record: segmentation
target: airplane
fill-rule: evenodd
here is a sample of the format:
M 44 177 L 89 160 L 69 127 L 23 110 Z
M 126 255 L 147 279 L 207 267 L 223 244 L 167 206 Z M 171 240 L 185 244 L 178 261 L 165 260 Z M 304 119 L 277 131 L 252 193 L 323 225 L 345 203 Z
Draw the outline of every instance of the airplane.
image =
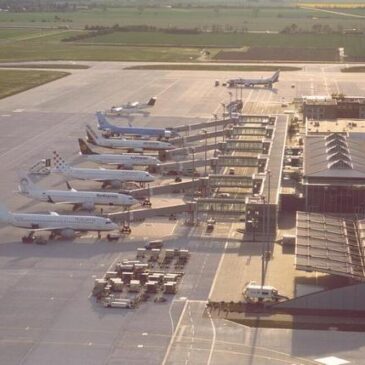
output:
M 54 168 L 51 169 L 51 172 L 60 173 L 64 175 L 68 179 L 90 180 L 95 181 L 103 182 L 102 186 L 103 188 L 110 185 L 114 188 L 120 188 L 123 182 L 127 182 L 131 181 L 143 183 L 153 181 L 154 177 L 146 171 L 126 170 L 99 169 L 81 168 L 70 167 L 58 153 L 54 150 L 53 157 Z
M 148 114 L 143 110 L 150 108 L 154 106 L 156 102 L 156 97 L 151 97 L 147 103 L 133 102 L 129 102 L 120 106 L 112 106 L 110 111 L 114 114 L 121 115 L 125 114 L 127 115 L 133 113 L 137 113 Z
M 130 170 L 133 166 L 158 166 L 162 162 L 155 157 L 137 154 L 127 154 L 129 153 L 121 154 L 100 154 L 93 151 L 91 149 L 84 140 L 79 138 L 78 140 L 80 149 L 80 155 L 90 161 L 98 163 L 107 164 L 113 164 L 118 165 L 118 169 L 119 168 L 123 167 Z
M 125 127 L 121 127 L 110 124 L 107 120 L 104 114 L 100 112 L 96 112 L 98 129 L 105 131 L 113 135 L 115 134 L 120 135 L 129 135 L 142 136 L 162 138 L 167 138 L 179 136 L 176 132 L 170 129 L 162 128 L 133 127 L 131 126 Z
M 10 212 L 4 207 L 0 205 L 0 221 L 16 227 L 23 228 L 30 230 L 29 239 L 31 239 L 34 233 L 38 232 L 47 231 L 51 232 L 50 238 L 53 238 L 58 235 L 67 239 L 71 239 L 75 237 L 77 232 L 98 231 L 111 231 L 119 229 L 119 226 L 109 218 L 94 216 L 66 215 L 60 215 L 56 212 L 52 212 L 49 214 L 25 213 L 14 213 Z
M 23 195 L 36 200 L 57 204 L 73 204 L 73 210 L 79 209 L 94 210 L 95 205 L 124 206 L 131 206 L 136 204 L 139 202 L 131 196 L 126 194 L 121 194 L 109 192 L 78 191 L 72 188 L 68 182 L 66 183 L 69 190 L 64 191 L 58 190 L 45 190 L 41 189 L 32 182 L 28 176 L 23 176 L 20 181 L 18 187 L 19 192 Z
M 279 78 L 280 70 L 277 70 L 270 78 L 254 79 L 245 79 L 241 78 L 235 79 L 231 79 L 226 82 L 228 87 L 242 86 L 247 87 L 253 87 L 257 85 L 262 85 L 271 89 L 274 83 L 279 81 Z
M 130 152 L 142 152 L 145 150 L 168 150 L 173 149 L 176 147 L 170 143 L 166 142 L 134 139 L 125 139 L 105 138 L 97 135 L 93 129 L 88 125 L 86 125 L 87 140 L 92 144 L 108 148 L 121 148 L 126 149 Z

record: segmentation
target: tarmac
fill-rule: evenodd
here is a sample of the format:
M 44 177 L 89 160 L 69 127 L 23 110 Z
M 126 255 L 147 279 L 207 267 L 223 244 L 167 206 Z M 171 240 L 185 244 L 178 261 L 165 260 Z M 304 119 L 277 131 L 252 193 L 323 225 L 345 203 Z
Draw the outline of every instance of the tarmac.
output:
M 252 328 L 203 315 L 208 297 L 239 299 L 242 288 L 248 280 L 258 280 L 261 271 L 260 245 L 242 243 L 242 236 L 236 230 L 241 224 L 234 222 L 219 222 L 211 235 L 206 233 L 204 224 L 194 227 L 184 226 L 184 216 L 173 222 L 160 217 L 133 224 L 131 236 L 117 243 L 100 240 L 92 233 L 70 242 L 59 240 L 44 246 L 21 244 L 20 239 L 25 231 L 0 225 L 0 364 L 19 364 L 197 364 L 320 364 L 319 359 L 334 356 L 354 364 L 362 364 L 365 353 L 362 333 L 353 332 Z M 72 75 L 0 101 L 0 164 L 2 171 L 0 182 L 0 201 L 13 211 L 42 212 L 52 210 L 70 213 L 70 207 L 56 207 L 30 201 L 16 193 L 18 170 L 26 170 L 41 158 L 49 158 L 55 149 L 70 161 L 76 161 L 78 152 L 77 137 L 84 136 L 85 123 L 96 124 L 94 113 L 120 103 L 157 97 L 157 102 L 150 115 L 131 118 L 133 125 L 168 126 L 187 124 L 210 119 L 214 113 L 222 113 L 221 103 L 229 103 L 227 88 L 213 86 L 217 77 L 223 80 L 246 74 L 232 72 L 123 70 L 127 63 L 79 63 L 92 65 L 88 70 L 72 70 Z M 146 303 L 134 310 L 102 308 L 90 295 L 95 278 L 100 277 L 121 258 L 134 257 L 136 248 L 143 246 L 146 240 L 166 237 L 167 247 L 183 247 L 191 250 L 191 259 L 186 267 L 185 276 L 176 296 L 163 303 Z M 303 64 L 303 71 L 282 73 L 274 89 L 242 89 L 245 113 L 276 113 L 286 111 L 282 105 L 301 95 L 329 94 L 339 92 L 352 96 L 365 94 L 365 81 L 356 74 L 343 74 L 339 72 L 340 65 Z M 287 282 L 294 271 L 292 254 L 285 257 L 285 267 L 274 251 L 274 259 L 269 263 L 267 275 L 286 294 Z M 50 188 L 65 188 L 61 176 L 50 176 L 40 180 L 38 184 Z M 78 189 L 101 188 L 98 184 L 74 181 L 73 186 Z M 153 204 L 160 206 L 172 196 L 152 197 Z M 125 119 L 112 119 L 115 124 L 127 123 Z M 258 78 L 269 73 L 249 73 Z M 289 295 L 295 289 L 288 288 Z

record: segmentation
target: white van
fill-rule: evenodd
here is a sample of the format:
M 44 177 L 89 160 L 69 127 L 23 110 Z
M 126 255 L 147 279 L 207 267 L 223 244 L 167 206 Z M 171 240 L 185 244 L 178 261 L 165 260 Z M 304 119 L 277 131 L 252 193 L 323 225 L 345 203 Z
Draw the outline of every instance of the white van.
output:
M 151 250 L 152 249 L 161 249 L 163 246 L 163 242 L 160 240 L 155 240 L 153 241 L 149 241 L 149 242 L 145 244 L 145 249 Z
M 278 291 L 275 287 L 266 285 L 267 286 L 262 286 L 255 283 L 257 282 L 249 282 L 251 283 L 247 284 L 243 292 L 244 298 L 249 302 L 275 301 L 278 301 L 280 298 Z

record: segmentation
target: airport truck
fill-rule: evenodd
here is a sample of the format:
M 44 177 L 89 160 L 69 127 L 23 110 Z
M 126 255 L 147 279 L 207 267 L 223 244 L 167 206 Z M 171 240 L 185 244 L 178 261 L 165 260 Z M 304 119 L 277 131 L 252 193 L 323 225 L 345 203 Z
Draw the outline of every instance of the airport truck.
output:
M 267 285 L 261 286 L 252 281 L 252 282 L 248 283 L 245 288 L 243 292 L 244 297 L 246 301 L 251 303 L 264 302 L 264 301 L 269 302 L 277 302 L 283 299 L 288 299 L 286 296 L 280 295 L 278 291 L 275 287 Z

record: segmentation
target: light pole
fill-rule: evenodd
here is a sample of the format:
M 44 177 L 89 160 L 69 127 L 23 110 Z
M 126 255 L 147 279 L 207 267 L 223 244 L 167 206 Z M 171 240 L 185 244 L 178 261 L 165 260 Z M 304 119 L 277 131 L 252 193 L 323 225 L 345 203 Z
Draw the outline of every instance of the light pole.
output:
M 205 155 L 204 172 L 204 176 L 208 175 L 207 174 L 207 131 L 208 130 L 204 129 L 203 128 L 202 133 L 204 133 L 205 137 L 205 147 L 204 151 Z
M 225 119 L 226 105 L 223 103 L 221 103 L 223 110 L 223 114 L 222 115 L 224 121 Z
M 270 237 L 271 225 L 271 221 L 270 217 L 271 209 L 270 202 L 271 204 L 271 171 L 268 169 L 266 172 L 268 180 L 268 191 L 267 198 L 268 196 L 267 203 L 267 245 L 265 254 L 269 252 L 271 253 Z

